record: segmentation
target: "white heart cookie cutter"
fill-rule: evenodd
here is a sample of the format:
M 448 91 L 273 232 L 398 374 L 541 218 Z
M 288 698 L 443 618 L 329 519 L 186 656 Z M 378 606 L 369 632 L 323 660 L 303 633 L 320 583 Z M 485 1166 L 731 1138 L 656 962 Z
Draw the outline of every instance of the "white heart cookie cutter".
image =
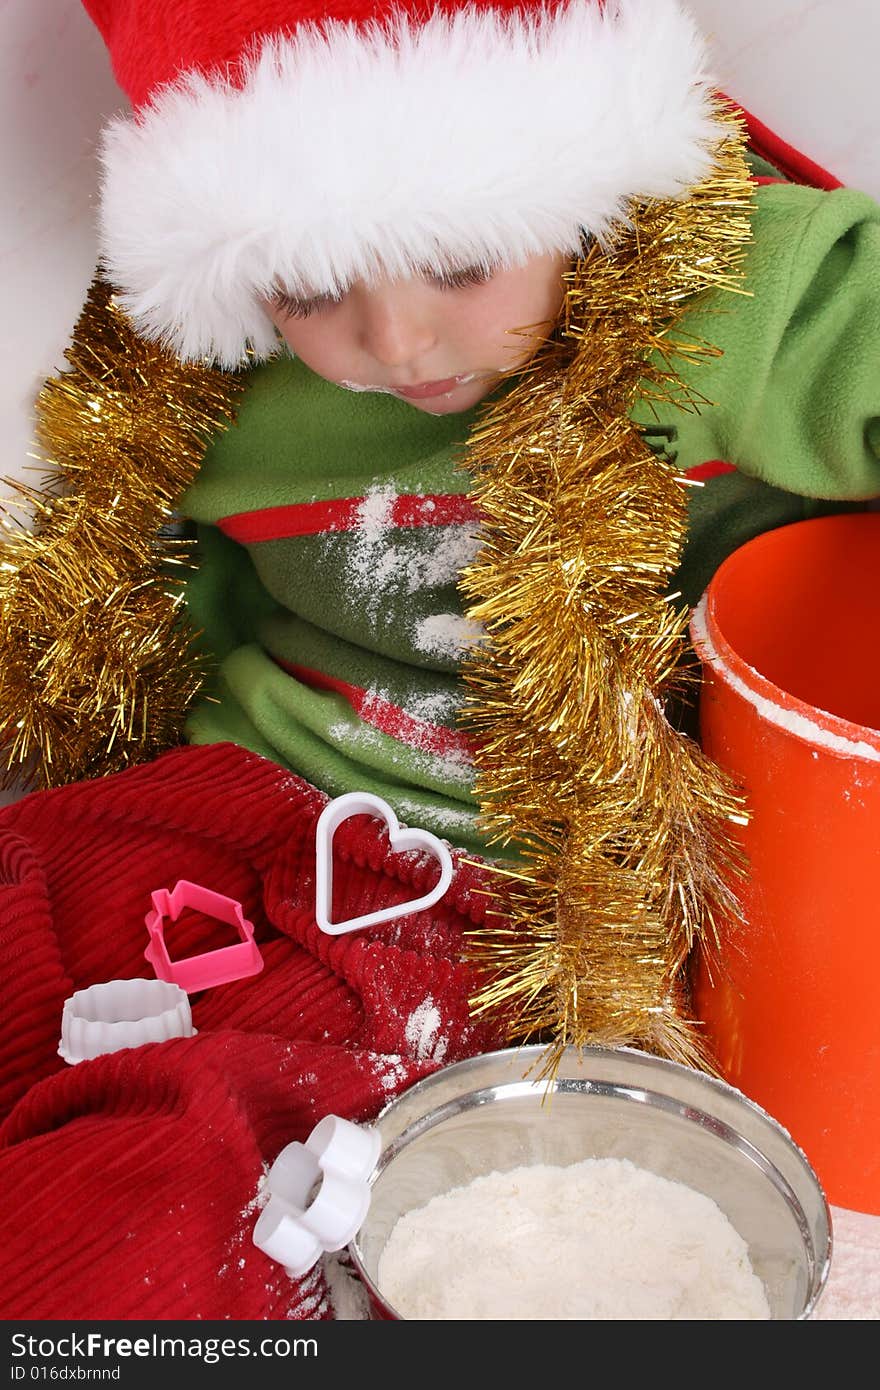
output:
M 453 874 L 452 858 L 448 848 L 439 838 L 427 831 L 401 827 L 394 811 L 382 798 L 364 791 L 344 794 L 328 802 L 320 815 L 316 828 L 315 918 L 319 928 L 327 934 L 339 935 L 382 923 L 431 907 L 443 897 L 450 885 Z M 358 814 L 366 814 L 383 819 L 387 823 L 390 845 L 395 852 L 413 849 L 425 850 L 439 861 L 441 870 L 439 880 L 428 893 L 420 897 L 337 923 L 332 922 L 332 847 L 334 832 L 343 821 Z
M 347 1245 L 363 1224 L 370 1202 L 369 1181 L 382 1145 L 378 1128 L 353 1123 L 335 1115 L 328 1115 L 315 1126 L 305 1143 L 292 1142 L 281 1151 L 267 1174 L 269 1198 L 257 1220 L 252 1235 L 253 1243 L 271 1258 L 282 1264 L 290 1276 L 300 1277 L 309 1271 L 325 1251 L 335 1252 Z

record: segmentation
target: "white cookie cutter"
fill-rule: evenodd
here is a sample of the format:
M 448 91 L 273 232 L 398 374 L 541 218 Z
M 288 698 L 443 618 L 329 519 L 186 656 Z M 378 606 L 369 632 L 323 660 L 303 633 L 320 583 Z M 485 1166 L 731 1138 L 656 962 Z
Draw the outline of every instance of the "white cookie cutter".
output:
M 388 921 L 431 907 L 443 897 L 450 885 L 453 874 L 453 862 L 448 848 L 439 838 L 424 830 L 401 827 L 391 806 L 378 796 L 363 791 L 344 794 L 328 802 L 320 815 L 316 828 L 315 918 L 319 928 L 327 934 L 339 935 Z M 332 844 L 335 831 L 343 821 L 358 814 L 367 814 L 384 820 L 387 825 L 391 849 L 398 852 L 412 849 L 425 850 L 439 861 L 441 870 L 439 880 L 428 893 L 416 899 L 391 905 L 383 909 L 337 923 L 332 922 Z
M 188 995 L 177 985 L 167 981 L 132 978 L 103 982 L 75 992 L 63 1004 L 59 1055 L 71 1065 L 122 1049 L 194 1035 Z
M 375 1127 L 359 1125 L 330 1114 L 315 1126 L 305 1143 L 293 1142 L 280 1151 L 267 1176 L 268 1199 L 255 1224 L 252 1242 L 272 1259 L 283 1265 L 290 1276 L 298 1278 L 309 1271 L 325 1251 L 335 1252 L 347 1245 L 363 1224 L 370 1202 L 369 1181 L 381 1148 L 380 1132 Z

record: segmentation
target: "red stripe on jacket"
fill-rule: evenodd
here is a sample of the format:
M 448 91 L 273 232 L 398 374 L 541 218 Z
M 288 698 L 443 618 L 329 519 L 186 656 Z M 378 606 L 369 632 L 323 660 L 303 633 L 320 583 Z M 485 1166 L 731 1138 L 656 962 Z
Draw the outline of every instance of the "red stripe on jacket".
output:
M 244 544 L 338 531 L 362 530 L 366 519 L 364 509 L 370 500 L 364 496 L 284 505 L 226 516 L 217 522 L 219 529 L 232 539 Z M 471 523 L 479 521 L 479 512 L 473 501 L 466 494 L 413 495 L 405 494 L 389 499 L 386 525 L 390 528 L 411 528 Z
M 452 756 L 472 760 L 473 744 L 466 735 L 411 715 L 400 706 L 374 692 L 313 669 L 277 658 L 275 663 L 311 689 L 332 691 L 341 695 L 363 721 L 381 732 L 413 748 L 442 758 Z
M 722 460 L 709 460 L 691 467 L 685 470 L 684 476 L 695 481 L 706 481 L 714 477 L 737 471 L 734 465 Z

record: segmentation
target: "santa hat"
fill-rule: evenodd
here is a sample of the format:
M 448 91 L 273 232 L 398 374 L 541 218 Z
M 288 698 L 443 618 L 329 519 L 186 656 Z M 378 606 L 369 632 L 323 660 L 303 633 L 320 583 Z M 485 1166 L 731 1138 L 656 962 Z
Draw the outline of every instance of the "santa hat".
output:
M 228 367 L 273 352 L 278 342 L 258 298 L 277 289 L 308 297 L 341 290 L 355 279 L 491 264 L 514 265 L 537 253 L 577 254 L 585 233 L 606 240 L 633 200 L 682 196 L 707 172 L 719 134 L 702 41 L 678 0 L 396 0 L 236 0 L 83 0 L 108 46 L 117 80 L 132 102 L 133 115 L 112 120 L 104 134 L 100 237 L 105 267 L 137 329 L 188 359 L 210 358 Z

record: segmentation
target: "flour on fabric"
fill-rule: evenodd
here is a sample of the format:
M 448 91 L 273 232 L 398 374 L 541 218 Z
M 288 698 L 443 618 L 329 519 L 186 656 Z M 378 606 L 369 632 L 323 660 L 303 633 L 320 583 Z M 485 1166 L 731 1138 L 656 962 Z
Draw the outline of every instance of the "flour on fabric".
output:
M 428 1060 L 441 1063 L 445 1060 L 449 1039 L 441 1032 L 442 1014 L 430 994 L 409 1016 L 405 1029 L 406 1041 L 418 1061 Z
M 364 610 L 373 620 L 384 602 L 383 585 L 392 579 L 403 591 L 413 594 L 423 590 L 456 584 L 463 568 L 473 562 L 479 550 L 479 528 L 471 522 L 432 527 L 432 544 L 425 549 L 412 550 L 405 539 L 394 542 L 389 533 L 399 530 L 394 521 L 394 508 L 399 496 L 394 488 L 386 485 L 376 487 L 367 492 L 358 509 L 350 579 L 363 596 Z M 415 646 L 426 655 L 455 659 L 486 635 L 482 626 L 454 612 L 431 615 L 416 625 Z M 434 506 L 431 499 L 423 499 L 426 516 Z
M 356 1272 L 346 1251 L 323 1256 L 323 1270 L 329 1292 L 330 1306 L 336 1320 L 370 1320 L 370 1311 L 368 1295 Z
M 421 556 L 406 555 L 389 545 L 388 533 L 395 529 L 394 508 L 399 496 L 392 486 L 378 486 L 367 492 L 357 511 L 355 570 L 363 585 L 374 592 L 377 580 L 396 574 L 403 578 L 410 593 L 422 588 L 454 583 L 461 569 L 473 561 L 479 548 L 478 527 L 472 522 L 449 524 L 436 528 L 437 544 Z M 432 499 L 422 499 L 422 508 L 427 517 L 433 509 Z
M 485 638 L 485 628 L 465 616 L 452 613 L 442 613 L 426 617 L 416 625 L 416 645 L 424 654 L 452 658 L 460 658 L 464 652 L 480 643 Z
M 420 730 L 411 722 L 405 730 L 406 738 L 398 740 L 408 749 L 431 756 L 436 762 L 440 775 L 460 782 L 463 787 L 469 785 L 472 774 L 473 763 L 470 754 L 461 748 L 452 746 L 439 756 L 436 751 L 437 731 L 430 729 Z M 366 752 L 372 749 L 381 749 L 393 764 L 400 760 L 387 750 L 388 735 L 353 714 L 341 714 L 328 729 L 329 738 L 340 740 Z M 370 703 L 368 699 L 361 708 L 370 714 Z M 402 797 L 397 797 L 398 805 L 402 804 Z M 465 817 L 464 824 L 470 823 Z M 416 803 L 419 815 L 421 810 Z
M 587 1159 L 565 1167 L 541 1164 L 483 1175 L 403 1215 L 394 1226 L 378 1263 L 378 1284 L 386 1300 L 407 1319 L 498 1320 L 767 1320 L 771 1316 L 764 1286 L 751 1267 L 746 1243 L 712 1199 L 678 1182 L 658 1176 L 623 1158 Z

